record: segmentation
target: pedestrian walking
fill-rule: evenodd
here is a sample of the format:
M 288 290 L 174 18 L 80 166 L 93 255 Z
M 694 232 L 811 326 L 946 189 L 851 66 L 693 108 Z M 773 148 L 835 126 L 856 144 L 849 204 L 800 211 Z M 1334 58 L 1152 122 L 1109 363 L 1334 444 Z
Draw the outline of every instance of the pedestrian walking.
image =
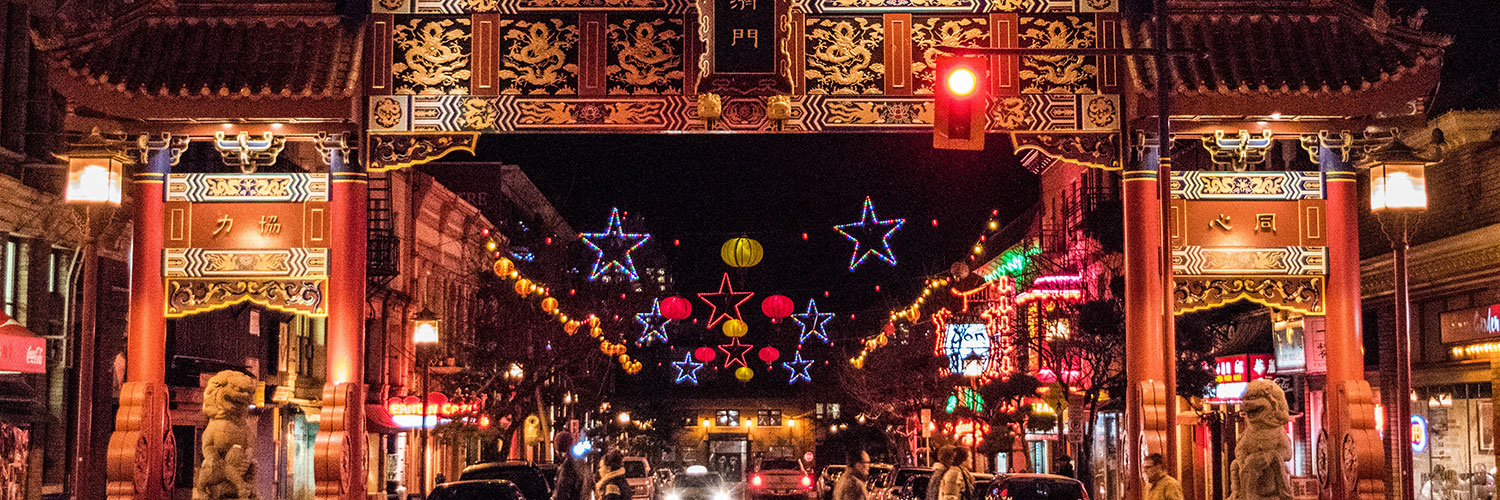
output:
M 972 454 L 968 448 L 958 447 L 953 450 L 953 457 L 942 479 L 938 496 L 938 500 L 969 500 L 973 498 L 974 478 L 970 471 Z
M 933 471 L 929 478 L 925 492 L 924 500 L 938 500 L 940 488 L 945 474 L 952 462 L 955 452 L 955 448 L 950 445 L 944 445 L 937 450 L 936 457 L 937 461 L 933 464 Z
M 598 480 L 595 484 L 595 500 L 630 500 L 633 496 L 633 491 L 627 480 L 623 466 L 623 454 L 617 449 L 607 451 L 600 464 Z
M 555 445 L 558 456 L 563 458 L 559 464 L 552 493 L 551 500 L 587 500 L 583 497 L 584 485 L 584 466 L 580 458 L 573 455 L 572 450 L 574 439 L 570 432 L 559 432 L 555 439 Z
M 1164 459 L 1160 453 L 1154 453 L 1147 456 L 1143 464 L 1148 484 L 1148 488 L 1145 500 L 1183 500 L 1183 496 L 1180 482 L 1168 474 Z
M 833 500 L 866 500 L 866 487 L 870 466 L 870 458 L 868 453 L 861 449 L 856 449 L 848 455 L 846 470 L 839 478 L 834 487 L 833 494 Z

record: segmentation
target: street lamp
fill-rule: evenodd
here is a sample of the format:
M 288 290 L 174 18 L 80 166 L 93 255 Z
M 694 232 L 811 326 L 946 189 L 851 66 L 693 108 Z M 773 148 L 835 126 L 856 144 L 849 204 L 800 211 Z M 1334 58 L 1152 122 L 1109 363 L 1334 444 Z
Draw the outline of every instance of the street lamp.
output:
M 94 207 L 111 208 L 121 206 L 123 167 L 126 159 L 120 151 L 121 142 L 104 138 L 95 127 L 87 137 L 72 146 L 68 154 L 68 181 L 64 196 L 66 204 L 83 206 L 82 285 L 79 299 L 80 325 L 77 368 L 75 436 L 73 490 L 77 494 L 87 479 L 81 472 L 87 465 L 87 455 L 91 449 L 93 384 L 94 352 L 96 329 L 96 314 L 98 279 L 98 248 L 91 215 Z
M 424 305 L 423 309 L 412 317 L 413 330 L 412 337 L 418 365 L 422 366 L 422 387 L 420 396 L 422 400 L 421 433 L 421 457 L 419 471 L 420 492 L 425 498 L 427 491 L 430 431 L 431 427 L 427 421 L 430 416 L 429 401 L 430 362 L 426 359 L 427 352 L 438 343 L 440 338 L 440 317 Z
M 1410 302 L 1407 252 L 1409 248 L 1409 217 L 1422 213 L 1427 207 L 1425 168 L 1435 162 L 1421 157 L 1397 139 L 1390 144 L 1369 153 L 1357 166 L 1369 169 L 1371 201 L 1371 211 L 1382 218 L 1392 217 L 1391 223 L 1399 226 L 1399 240 L 1393 243 L 1395 322 L 1395 347 L 1392 367 L 1382 367 L 1382 372 L 1393 367 L 1395 381 L 1391 390 L 1392 402 L 1386 410 L 1387 447 L 1398 459 L 1397 469 L 1401 471 L 1400 498 L 1406 500 L 1414 499 L 1414 486 L 1412 481 L 1413 451 L 1399 430 L 1406 429 L 1411 417 L 1411 406 L 1407 399 L 1410 392 Z

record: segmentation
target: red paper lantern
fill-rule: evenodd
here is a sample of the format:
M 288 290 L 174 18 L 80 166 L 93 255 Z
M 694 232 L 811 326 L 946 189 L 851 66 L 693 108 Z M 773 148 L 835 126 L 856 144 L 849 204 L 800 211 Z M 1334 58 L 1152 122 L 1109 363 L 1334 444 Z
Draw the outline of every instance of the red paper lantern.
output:
M 761 307 L 764 314 L 768 317 L 775 319 L 783 318 L 788 316 L 793 313 L 794 307 L 792 301 L 788 297 L 781 295 L 772 295 L 763 300 Z
M 767 346 L 760 349 L 758 354 L 759 359 L 769 364 L 775 362 L 779 357 L 779 352 L 775 347 Z
M 660 310 L 662 315 L 668 319 L 673 320 L 682 320 L 691 316 L 692 310 L 692 304 L 687 300 L 680 297 L 673 296 L 662 299 L 660 303 Z
M 695 349 L 694 354 L 694 358 L 701 362 L 706 363 L 713 361 L 716 355 L 714 349 L 706 346 Z

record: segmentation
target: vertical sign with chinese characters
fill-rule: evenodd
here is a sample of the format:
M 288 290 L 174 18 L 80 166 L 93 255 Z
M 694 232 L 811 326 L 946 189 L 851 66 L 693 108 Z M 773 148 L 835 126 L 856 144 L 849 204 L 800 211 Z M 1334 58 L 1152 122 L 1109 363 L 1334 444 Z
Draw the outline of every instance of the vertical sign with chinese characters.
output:
M 169 174 L 166 179 L 165 222 L 162 269 L 167 289 L 166 316 L 179 317 L 247 301 L 283 311 L 316 316 L 326 315 L 325 298 L 330 244 L 329 179 L 327 174 L 268 173 L 264 174 Z
M 772 74 L 776 72 L 776 0 L 713 0 L 714 49 L 714 73 L 719 74 Z

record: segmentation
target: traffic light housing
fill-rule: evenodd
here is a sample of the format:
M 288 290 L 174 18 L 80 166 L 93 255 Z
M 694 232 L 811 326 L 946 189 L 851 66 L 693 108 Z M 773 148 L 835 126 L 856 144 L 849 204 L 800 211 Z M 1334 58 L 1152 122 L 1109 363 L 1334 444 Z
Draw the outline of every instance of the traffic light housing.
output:
M 984 56 L 941 56 L 936 59 L 936 70 L 934 118 L 934 148 L 943 149 L 983 150 L 987 124 L 988 82 L 988 58 Z

